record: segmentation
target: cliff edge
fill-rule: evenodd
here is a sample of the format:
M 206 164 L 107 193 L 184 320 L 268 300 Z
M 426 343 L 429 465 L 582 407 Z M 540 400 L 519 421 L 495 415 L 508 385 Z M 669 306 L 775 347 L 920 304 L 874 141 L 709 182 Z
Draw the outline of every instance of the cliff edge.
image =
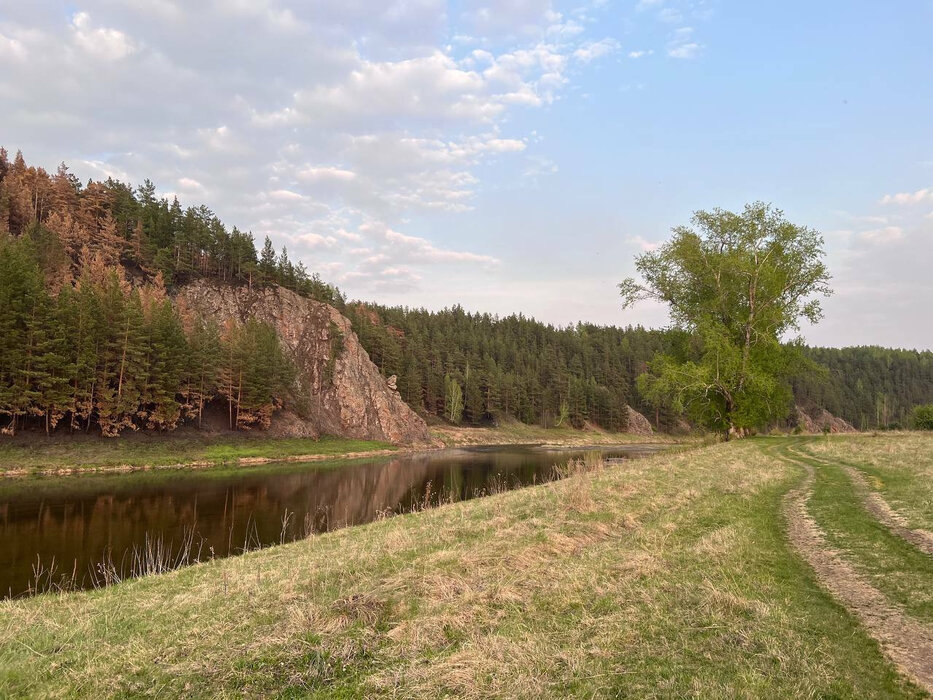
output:
M 278 286 L 256 287 L 233 286 L 206 280 L 199 280 L 181 288 L 175 298 L 179 307 L 222 323 L 230 318 L 242 324 L 250 318 L 271 324 L 295 365 L 302 401 L 306 404 L 298 410 L 276 413 L 271 430 L 281 435 L 313 435 L 328 434 L 402 444 L 427 444 L 430 438 L 426 424 L 401 398 L 372 362 L 353 331 L 349 320 L 329 305 L 303 297 Z

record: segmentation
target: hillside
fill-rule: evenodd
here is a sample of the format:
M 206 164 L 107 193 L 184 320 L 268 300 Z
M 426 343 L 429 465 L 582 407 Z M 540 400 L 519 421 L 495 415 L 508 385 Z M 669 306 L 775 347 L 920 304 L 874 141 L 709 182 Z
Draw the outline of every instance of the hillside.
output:
M 478 424 L 504 412 L 530 423 L 554 424 L 559 420 L 562 403 L 567 411 L 567 422 L 579 426 L 592 422 L 611 428 L 617 428 L 627 402 L 664 429 L 677 430 L 681 418 L 665 406 L 648 403 L 637 391 L 636 380 L 657 352 L 688 356 L 692 350 L 689 339 L 679 332 L 632 327 L 613 327 L 582 323 L 563 329 L 519 315 L 503 317 L 467 312 L 458 307 L 437 311 L 352 303 L 345 309 L 370 356 L 386 375 L 397 374 L 401 396 L 417 410 L 440 416 L 444 414 L 444 378 L 449 375 L 461 384 L 465 398 L 464 419 Z M 791 380 L 795 402 L 817 416 L 823 408 L 860 429 L 905 427 L 910 410 L 916 405 L 933 403 L 933 352 L 872 347 L 834 348 L 802 348 L 814 367 Z
M 244 430 L 271 428 L 274 415 L 282 434 L 316 434 L 324 430 L 377 440 L 422 439 L 426 430 L 397 396 L 422 415 L 453 418 L 470 425 L 489 425 L 504 417 L 545 426 L 597 426 L 614 431 L 627 429 L 631 405 L 660 429 L 683 430 L 682 418 L 665 405 L 647 402 L 634 382 L 657 352 L 688 356 L 693 350 L 689 337 L 669 331 L 587 325 L 559 328 L 517 314 L 503 318 L 453 308 L 435 312 L 347 302 L 342 294 L 265 241 L 259 251 L 250 233 L 228 228 L 205 205 L 183 208 L 177 199 L 158 198 L 149 180 L 137 187 L 115 181 L 80 183 L 63 164 L 53 175 L 0 149 L 0 428 L 11 434 L 23 429 L 95 432 L 108 436 L 135 429 L 166 430 L 190 426 Z M 808 373 L 792 380 L 797 403 L 816 413 L 825 408 L 861 429 L 901 426 L 913 405 L 933 402 L 933 353 L 869 348 L 811 349 L 804 352 L 826 371 Z M 320 301 L 334 310 L 318 312 L 305 340 L 316 334 L 313 359 L 298 342 L 299 315 Z M 217 315 L 205 304 L 174 303 L 210 287 L 233 304 Z M 337 384 L 325 387 L 321 377 L 352 366 L 361 385 L 337 376 Z M 243 313 L 254 294 L 269 300 L 279 311 Z M 284 300 L 298 307 L 284 329 L 277 321 L 285 311 Z M 337 356 L 338 334 L 352 350 L 345 363 Z M 458 394 L 456 417 L 449 414 L 451 394 Z M 363 350 L 377 367 L 364 370 Z M 394 374 L 399 395 L 387 383 Z M 347 314 L 353 329 L 337 317 Z

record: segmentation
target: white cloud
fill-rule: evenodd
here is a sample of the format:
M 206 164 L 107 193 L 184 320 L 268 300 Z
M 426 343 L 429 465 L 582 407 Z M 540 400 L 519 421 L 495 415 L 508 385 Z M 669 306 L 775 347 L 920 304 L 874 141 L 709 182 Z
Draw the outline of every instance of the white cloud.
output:
M 887 205 L 893 204 L 898 205 L 904 205 L 915 204 L 933 200 L 933 187 L 921 189 L 913 192 L 907 192 L 892 194 L 887 194 L 882 197 L 881 203 Z
M 634 50 L 627 53 L 628 57 L 632 59 L 638 59 L 643 57 L 652 55 L 654 53 L 653 50 Z
M 0 58 L 12 61 L 22 61 L 26 59 L 27 55 L 27 51 L 23 42 L 15 38 L 6 36 L 0 33 Z
M 898 226 L 887 226 L 879 228 L 864 231 L 859 234 L 862 239 L 874 244 L 887 244 L 904 238 L 904 232 L 902 228 Z
M 603 39 L 599 41 L 590 42 L 580 47 L 574 51 L 574 58 L 584 63 L 588 63 L 594 60 L 613 53 L 619 49 L 619 43 L 612 39 Z
M 692 39 L 694 31 L 692 27 L 681 27 L 674 31 L 667 45 L 667 56 L 679 59 L 692 59 L 697 57 L 703 46 Z
M 281 201 L 292 202 L 306 199 L 303 195 L 286 189 L 279 189 L 268 192 L 268 195 L 270 199 Z
M 77 12 L 72 19 L 72 27 L 75 44 L 89 54 L 104 60 L 115 61 L 123 59 L 136 51 L 135 45 L 125 33 L 116 29 L 92 26 L 90 15 L 86 12 Z
M 456 12 L 443 0 L 316 0 L 208 0 L 189 3 L 178 0 L 83 0 L 65 15 L 58 0 L 30 0 L 0 18 L 0 61 L 16 68 L 0 72 L 0 133 L 33 163 L 51 168 L 66 159 L 80 178 L 112 176 L 134 184 L 148 177 L 185 206 L 206 203 L 227 223 L 288 246 L 291 258 L 353 282 L 353 293 L 370 296 L 381 285 L 416 285 L 434 276 L 430 268 L 486 270 L 498 262 L 488 241 L 467 252 L 448 238 L 450 216 L 474 209 L 493 166 L 513 160 L 519 172 L 548 174 L 558 167 L 540 152 L 544 145 L 516 115 L 543 108 L 572 94 L 568 87 L 598 61 L 619 50 L 615 40 L 603 36 L 593 18 L 597 2 L 559 13 L 550 0 L 465 1 Z M 372 250 L 363 258 L 348 251 L 361 248 Z M 380 238 L 363 226 L 384 227 Z
M 199 195 L 203 194 L 206 190 L 203 184 L 192 178 L 186 177 L 182 177 L 177 180 L 177 187 L 183 192 Z
M 643 252 L 650 252 L 655 250 L 661 245 L 657 242 L 649 241 L 641 236 L 632 236 L 628 240 L 635 244 Z
M 311 166 L 302 170 L 297 173 L 299 179 L 309 182 L 333 181 L 344 182 L 355 180 L 357 176 L 353 171 L 331 166 Z
M 381 222 L 369 222 L 361 225 L 358 230 L 366 238 L 384 244 L 381 253 L 363 262 L 381 264 L 391 259 L 407 262 L 460 262 L 479 263 L 485 265 L 498 265 L 500 261 L 492 256 L 440 248 L 424 238 L 407 235 L 394 230 Z

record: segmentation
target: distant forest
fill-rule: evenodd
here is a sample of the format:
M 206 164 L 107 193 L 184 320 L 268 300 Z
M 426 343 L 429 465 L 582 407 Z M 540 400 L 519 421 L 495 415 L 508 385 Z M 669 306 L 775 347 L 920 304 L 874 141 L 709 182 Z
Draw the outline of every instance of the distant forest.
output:
M 589 421 L 607 428 L 623 427 L 626 402 L 663 429 L 673 429 L 678 418 L 665 406 L 647 404 L 635 389 L 635 380 L 656 353 L 690 354 L 690 339 L 679 333 L 635 327 L 620 328 L 581 324 L 563 329 L 517 315 L 499 318 L 485 314 L 471 314 L 457 307 L 439 312 L 373 305 L 349 304 L 346 311 L 371 358 L 387 375 L 396 374 L 402 397 L 413 407 L 441 417 L 445 411 L 445 377 L 450 377 L 460 384 L 464 399 L 463 420 L 479 424 L 500 415 L 511 415 L 522 421 L 553 425 L 563 419 L 578 427 Z M 863 429 L 906 427 L 906 419 L 914 405 L 933 403 L 933 353 L 871 347 L 856 347 L 843 349 L 805 348 L 804 354 L 825 370 L 808 372 L 791 382 L 797 403 L 807 408 L 821 407 Z
M 691 353 L 691 338 L 668 331 L 586 325 L 558 328 L 516 314 L 503 318 L 453 308 L 438 312 L 347 302 L 339 290 L 274 248 L 267 237 L 259 251 L 250 233 L 228 228 L 205 206 L 183 208 L 178 201 L 158 197 L 151 181 L 135 187 L 111 179 L 83 184 L 62 165 L 54 175 L 0 149 L 0 430 L 11 432 L 27 425 L 116 434 L 127 428 L 170 429 L 184 422 L 197 424 L 209 402 L 224 406 L 231 427 L 267 426 L 273 412 L 288 401 L 294 373 L 271 328 L 260 323 L 220 327 L 190 317 L 171 304 L 171 291 L 194 279 L 210 278 L 233 284 L 278 284 L 308 297 L 334 305 L 350 317 L 366 351 L 386 376 L 395 374 L 402 397 L 417 410 L 440 417 L 450 414 L 451 391 L 459 393 L 458 419 L 478 425 L 509 416 L 528 423 L 625 428 L 627 404 L 664 429 L 675 427 L 679 419 L 664 405 L 649 405 L 635 390 L 635 380 L 657 352 Z M 933 402 L 933 353 L 862 347 L 841 349 L 807 348 L 807 355 L 826 370 L 795 378 L 793 388 L 798 404 L 825 408 L 861 428 L 902 426 L 913 405 Z

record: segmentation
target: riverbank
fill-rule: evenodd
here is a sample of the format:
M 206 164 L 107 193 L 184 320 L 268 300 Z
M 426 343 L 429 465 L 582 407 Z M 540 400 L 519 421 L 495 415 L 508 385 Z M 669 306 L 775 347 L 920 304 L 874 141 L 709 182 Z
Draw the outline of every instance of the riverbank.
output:
M 85 436 L 47 438 L 38 435 L 28 442 L 0 440 L 0 476 L 17 477 L 33 475 L 60 476 L 82 473 L 124 472 L 157 469 L 199 469 L 223 466 L 248 466 L 278 462 L 306 462 L 340 459 L 358 459 L 451 447 L 484 445 L 527 444 L 561 447 L 675 442 L 672 437 L 660 434 L 648 436 L 590 430 L 585 431 L 514 424 L 501 428 L 439 427 L 432 430 L 433 446 L 397 446 L 382 442 L 327 436 L 319 438 L 285 438 L 267 437 L 261 434 L 212 434 L 191 432 L 184 434 L 136 434 L 114 439 Z
M 509 422 L 496 427 L 445 426 L 431 426 L 431 434 L 433 438 L 448 447 L 514 444 L 523 444 L 559 447 L 584 447 L 590 445 L 611 445 L 657 443 L 669 444 L 696 441 L 693 437 L 676 437 L 663 433 L 640 434 L 628 433 L 617 433 L 595 429 L 578 430 L 570 427 L 554 428 L 547 428 L 515 422 Z
M 400 448 L 387 443 L 328 436 L 317 438 L 278 438 L 255 435 L 234 435 L 188 434 L 183 435 L 140 436 L 112 439 L 81 437 L 73 439 L 38 439 L 28 443 L 0 442 L 0 476 L 12 477 L 34 475 L 66 475 L 78 473 L 124 472 L 154 469 L 195 469 L 222 466 L 245 466 L 281 461 L 314 461 L 394 455 Z
M 806 483 L 804 467 L 778 450 L 803 443 L 795 438 L 747 440 L 658 455 L 619 466 L 583 470 L 561 481 L 392 518 L 229 559 L 219 560 L 101 590 L 0 602 L 0 696 L 111 697 L 115 696 L 490 697 L 923 697 L 923 691 L 900 675 L 856 617 L 840 605 L 787 538 L 786 495 Z M 829 528 L 834 514 L 817 509 L 816 525 Z

